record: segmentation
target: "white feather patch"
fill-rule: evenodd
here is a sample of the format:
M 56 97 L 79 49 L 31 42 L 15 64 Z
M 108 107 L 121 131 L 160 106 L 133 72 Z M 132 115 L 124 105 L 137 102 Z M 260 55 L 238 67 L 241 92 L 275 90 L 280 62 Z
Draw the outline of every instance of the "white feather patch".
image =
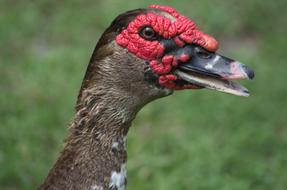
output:
M 117 189 L 118 190 L 125 190 L 125 182 L 127 175 L 126 164 L 122 164 L 121 167 L 121 168 L 120 172 L 113 171 L 111 174 L 110 182 L 109 184 L 109 188 L 111 188 L 116 187 Z

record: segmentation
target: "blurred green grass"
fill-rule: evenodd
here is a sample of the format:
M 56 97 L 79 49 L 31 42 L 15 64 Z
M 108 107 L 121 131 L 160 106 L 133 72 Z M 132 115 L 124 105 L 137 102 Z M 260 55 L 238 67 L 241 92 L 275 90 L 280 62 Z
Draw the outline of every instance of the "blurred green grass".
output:
M 177 189 L 266 190 L 272 189 L 285 190 L 287 186 L 287 96 L 286 74 L 287 68 L 286 46 L 287 42 L 286 11 L 287 4 L 285 0 L 269 1 L 252 0 L 248 1 L 224 0 L 198 0 L 166 1 L 148 0 L 140 2 L 123 0 L 63 1 L 16 1 L 0 0 L 0 76 L 0 190 L 35 189 L 44 179 L 62 147 L 68 124 L 74 113 L 73 108 L 86 67 L 97 40 L 103 31 L 118 14 L 127 10 L 146 6 L 152 3 L 157 3 L 174 6 L 182 13 L 194 19 L 202 30 L 215 36 L 221 43 L 220 52 L 246 63 L 256 71 L 256 79 L 251 82 L 242 82 L 251 90 L 251 96 L 246 99 L 206 90 L 177 92 L 172 96 L 151 103 L 140 112 L 129 133 L 128 146 L 129 159 L 128 166 L 128 189 L 159 190 Z

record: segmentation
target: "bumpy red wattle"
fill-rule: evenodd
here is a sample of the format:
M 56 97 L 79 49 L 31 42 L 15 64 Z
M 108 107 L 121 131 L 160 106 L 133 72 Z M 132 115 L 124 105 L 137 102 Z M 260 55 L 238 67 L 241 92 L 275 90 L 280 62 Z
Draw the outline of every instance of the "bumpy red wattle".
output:
M 158 41 L 149 41 L 142 38 L 139 34 L 139 30 L 144 26 L 151 26 L 157 34 L 166 39 L 173 39 L 176 44 L 180 47 L 182 47 L 186 44 L 196 44 L 210 51 L 216 51 L 218 47 L 218 42 L 212 37 L 203 33 L 198 29 L 193 21 L 186 17 L 181 15 L 174 9 L 168 6 L 152 5 L 148 7 L 151 9 L 148 13 L 137 16 L 116 38 L 116 42 L 120 45 L 128 49 L 128 51 L 132 53 L 138 57 L 148 61 L 154 73 L 159 74 L 159 83 L 167 88 L 178 89 L 194 88 L 194 85 L 186 85 L 182 87 L 177 87 L 174 81 L 176 80 L 176 76 L 170 74 L 172 68 L 178 66 L 178 60 L 182 62 L 188 61 L 190 57 L 187 55 L 182 55 L 178 58 L 172 55 L 164 56 L 164 46 Z M 175 21 L 172 21 L 168 18 L 152 10 L 152 9 L 158 9 L 167 13 L 174 17 Z
M 186 17 L 179 14 L 176 10 L 172 8 L 167 6 L 157 5 L 150 5 L 149 8 L 159 9 L 168 13 L 178 20 L 172 24 L 176 25 L 177 31 L 177 33 L 181 39 L 188 43 L 192 43 L 197 44 L 212 52 L 217 50 L 218 48 L 218 43 L 213 37 L 203 33 L 198 29 L 193 21 Z

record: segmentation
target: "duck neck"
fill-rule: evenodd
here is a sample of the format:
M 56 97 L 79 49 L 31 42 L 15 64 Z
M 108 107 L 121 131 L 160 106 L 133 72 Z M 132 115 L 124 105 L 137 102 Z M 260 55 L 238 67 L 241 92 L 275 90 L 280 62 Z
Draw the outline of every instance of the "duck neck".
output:
M 135 116 L 138 109 L 127 106 L 131 104 L 125 101 L 132 101 L 121 97 L 120 101 L 118 95 L 113 96 L 113 92 L 102 94 L 93 94 L 94 90 L 84 90 L 79 98 L 77 106 L 77 112 L 70 127 L 70 131 L 65 147 L 53 168 L 49 172 L 48 176 L 43 184 L 39 189 L 75 189 L 114 190 L 124 190 L 126 185 L 126 163 L 127 159 L 126 146 L 126 136 L 131 123 Z

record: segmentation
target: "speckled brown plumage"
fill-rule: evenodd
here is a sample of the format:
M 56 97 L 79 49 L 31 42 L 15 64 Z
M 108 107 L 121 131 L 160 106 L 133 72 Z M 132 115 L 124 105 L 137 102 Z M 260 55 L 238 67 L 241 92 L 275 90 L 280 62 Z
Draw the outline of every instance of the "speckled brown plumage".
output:
M 67 137 L 65 146 L 56 163 L 39 189 L 44 190 L 80 189 L 87 190 L 125 190 L 126 184 L 126 163 L 127 159 L 126 146 L 126 137 L 130 126 L 137 113 L 143 106 L 151 101 L 171 94 L 173 90 L 208 88 L 241 96 L 249 96 L 248 90 L 228 79 L 251 79 L 255 76 L 252 70 L 238 62 L 215 53 L 218 44 L 214 38 L 200 31 L 192 20 L 180 15 L 176 10 L 165 6 L 153 5 L 148 9 L 139 9 L 127 12 L 118 16 L 104 33 L 97 44 L 87 69 L 76 104 L 76 112 Z
M 144 61 L 134 56 L 113 41 L 116 34 L 129 22 L 127 21 L 143 10 L 137 10 L 119 16 L 113 24 L 108 28 L 99 41 L 96 47 L 87 70 L 78 99 L 76 107 L 76 113 L 73 121 L 71 125 L 64 149 L 45 181 L 38 189 L 91 189 L 92 185 L 96 185 L 104 190 L 109 189 L 109 184 L 112 171 L 119 171 L 122 164 L 126 163 L 127 155 L 125 148 L 124 141 L 131 123 L 139 109 L 152 100 L 170 94 L 169 90 L 157 88 L 146 80 L 146 74 L 149 68 Z M 119 142 L 118 148 L 112 148 L 113 142 Z

